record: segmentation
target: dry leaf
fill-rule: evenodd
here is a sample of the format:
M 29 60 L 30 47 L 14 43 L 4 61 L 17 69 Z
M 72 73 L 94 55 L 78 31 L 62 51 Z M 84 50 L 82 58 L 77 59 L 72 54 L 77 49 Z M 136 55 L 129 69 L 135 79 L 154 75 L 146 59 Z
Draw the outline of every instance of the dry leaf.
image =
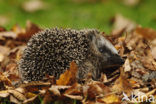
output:
M 10 95 L 10 102 L 12 102 L 16 104 L 20 104 L 22 102 L 20 101 L 12 95 Z
M 15 90 L 23 94 L 25 93 L 25 89 L 20 87 L 16 88 Z
M 94 83 L 88 85 L 88 87 L 86 86 L 88 88 L 84 88 L 85 86 L 83 88 L 83 90 L 87 89 L 87 94 L 85 91 L 86 94 L 83 95 L 87 96 L 87 100 L 95 101 L 97 96 L 104 96 L 112 92 L 111 91 L 107 86 L 106 87 L 103 83 L 97 82 Z
M 43 1 L 39 0 L 29 0 L 25 2 L 24 2 L 22 6 L 23 9 L 28 12 L 33 13 L 31 12 L 36 12 L 36 11 L 45 9 L 47 6 Z
M 37 95 L 33 97 L 24 101 L 23 104 L 40 104 L 41 103 L 41 99 L 39 99 L 39 95 L 38 97 Z
M 8 92 L 14 96 L 17 100 L 22 101 L 26 100 L 26 97 L 21 93 L 15 90 L 8 90 Z
M 65 96 L 72 99 L 78 100 L 82 100 L 83 98 L 83 96 L 77 95 L 72 95 L 64 94 L 64 96 Z
M 3 90 L 1 91 L 0 92 L 0 98 L 5 98 L 9 96 L 9 94 L 8 90 Z
M 72 87 L 70 86 L 58 85 L 51 85 L 54 87 L 58 89 L 59 90 L 66 90 Z
M 123 0 L 123 3 L 128 6 L 135 6 L 139 4 L 141 0 Z
M 45 104 L 49 104 L 55 101 L 56 99 L 57 101 L 57 99 L 60 95 L 60 91 L 56 88 L 52 87 L 54 88 L 52 88 L 49 90 L 50 89 L 47 90 L 43 99 L 43 103 Z
M 60 92 L 57 87 L 53 86 L 51 86 L 48 90 L 53 93 L 54 96 L 61 96 Z
M 0 32 L 3 32 L 7 30 L 5 28 L 0 26 Z
M 33 92 L 38 91 L 42 89 L 46 89 L 50 87 L 51 83 L 47 82 L 35 81 L 31 81 L 33 82 L 30 82 L 26 84 L 22 84 L 20 87 L 24 88 L 27 92 Z
M 115 82 L 114 86 L 112 87 L 114 91 L 116 91 L 120 93 L 124 92 L 125 93 L 129 96 L 130 94 L 131 96 L 132 91 L 132 87 L 130 83 L 128 81 L 126 77 L 124 72 L 123 71 L 122 69 L 120 76 Z
M 156 51 L 156 47 L 152 47 L 152 51 L 151 49 L 153 57 L 156 59 L 156 53 L 155 55 Z
M 12 84 L 10 80 L 1 72 L 0 73 L 0 82 L 3 82 L 5 85 L 12 86 Z M 1 85 L 1 87 L 2 87 L 2 86 Z
M 4 59 L 4 56 L 1 52 L 0 54 L 0 61 L 1 63 Z
M 102 99 L 98 99 L 98 102 L 109 104 L 121 104 L 121 99 L 120 101 L 119 97 L 114 94 L 110 94 L 106 96 L 105 95 Z
M 33 98 L 37 96 L 36 94 L 29 92 L 25 94 L 26 97 L 30 99 L 31 98 Z
M 141 35 L 146 39 L 152 40 L 156 38 L 156 31 L 154 29 L 148 28 L 137 27 L 135 31 L 136 31 L 136 33 Z
M 10 48 L 9 48 L 5 46 L 1 46 L 0 44 L 0 62 L 3 62 L 4 60 L 7 56 L 9 54 Z
M 82 94 L 82 86 L 80 84 L 76 83 L 74 84 L 73 85 L 73 86 L 67 89 L 64 94 L 73 95 L 78 95 Z
M 18 47 L 12 49 L 9 53 L 9 58 L 16 60 L 18 63 L 21 58 L 23 52 L 26 47 L 25 45 L 23 46 L 24 45 L 20 46 L 16 46 Z
M 70 85 L 76 82 L 76 76 L 78 68 L 77 67 L 76 63 L 73 61 L 70 63 L 70 69 L 65 71 L 64 73 L 60 75 L 60 78 L 56 81 L 57 85 Z
M 0 32 L 0 36 L 4 37 L 11 38 L 15 39 L 17 36 L 18 35 L 14 32 L 10 31 L 5 31 L 7 32 Z
M 19 34 L 23 33 L 24 34 L 25 33 L 25 29 L 21 27 L 17 24 L 13 26 L 11 30 L 17 34 Z
M 20 80 L 19 74 L 17 68 L 17 63 L 13 62 L 10 63 L 6 66 L 5 71 L 3 74 L 6 76 L 7 76 L 7 77 L 12 83 L 13 86 L 15 82 L 16 83 L 18 83 L 16 82 Z
M 113 29 L 111 34 L 115 35 L 120 34 L 122 34 L 124 32 L 130 32 L 134 30 L 136 26 L 136 24 L 132 21 L 126 18 L 119 14 L 118 13 L 115 17 L 114 26 L 113 24 L 114 29 Z
M 131 71 L 131 68 L 130 63 L 128 58 L 127 58 L 124 65 L 124 72 Z
M 31 23 L 33 22 L 27 21 L 26 24 L 26 29 L 24 33 L 21 29 L 21 31 L 22 32 L 18 33 L 18 39 L 20 40 L 24 40 L 28 41 L 31 37 L 31 36 L 40 31 L 42 30 L 37 26 L 38 25 Z

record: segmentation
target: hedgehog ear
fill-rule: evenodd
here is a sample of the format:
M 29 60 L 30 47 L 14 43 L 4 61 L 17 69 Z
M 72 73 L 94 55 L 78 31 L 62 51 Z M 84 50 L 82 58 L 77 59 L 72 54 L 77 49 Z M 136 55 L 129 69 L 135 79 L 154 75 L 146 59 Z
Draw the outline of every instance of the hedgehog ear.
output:
M 87 33 L 88 39 L 92 41 L 95 37 L 95 33 L 93 32 L 89 32 Z

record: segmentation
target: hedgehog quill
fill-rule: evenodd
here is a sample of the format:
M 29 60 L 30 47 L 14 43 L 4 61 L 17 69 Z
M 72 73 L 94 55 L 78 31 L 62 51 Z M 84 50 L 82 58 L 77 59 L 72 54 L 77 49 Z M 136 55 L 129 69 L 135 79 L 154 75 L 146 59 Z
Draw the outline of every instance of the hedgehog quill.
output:
M 65 70 L 69 68 L 69 65 L 71 61 L 75 61 L 78 66 L 79 70 L 78 68 L 77 79 L 80 80 L 86 78 L 89 72 L 93 73 L 92 74 L 93 79 L 97 80 L 100 76 L 108 67 L 113 66 L 113 65 L 118 66 L 123 65 L 124 61 L 119 55 L 117 51 L 114 47 L 108 40 L 104 38 L 98 30 L 92 29 L 77 30 L 71 29 L 54 28 L 52 29 L 46 29 L 32 36 L 32 38 L 28 41 L 27 46 L 23 53 L 22 57 L 19 63 L 19 67 L 18 68 L 21 75 L 22 80 L 25 81 L 35 81 L 42 80 L 45 75 L 52 75 L 58 78 Z

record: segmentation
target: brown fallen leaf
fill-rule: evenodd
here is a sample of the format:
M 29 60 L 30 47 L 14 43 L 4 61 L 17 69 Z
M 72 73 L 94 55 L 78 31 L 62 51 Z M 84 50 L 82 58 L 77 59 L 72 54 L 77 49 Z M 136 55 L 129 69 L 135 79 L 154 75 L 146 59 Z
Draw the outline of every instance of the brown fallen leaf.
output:
M 0 82 L 4 82 L 2 83 L 8 86 L 11 86 L 12 88 L 12 84 L 10 80 L 1 72 L 0 73 Z M 1 85 L 0 87 L 2 87 Z M 5 87 L 5 86 L 4 85 L 4 87 Z
M 113 25 L 114 29 L 113 29 L 111 34 L 116 35 L 121 34 L 125 32 L 130 32 L 134 30 L 136 26 L 136 25 L 137 24 L 132 21 L 124 17 L 120 14 L 117 14 L 114 18 L 114 24 Z
M 121 104 L 121 99 L 117 96 L 114 94 L 110 94 L 108 95 L 107 95 L 102 98 L 97 99 L 97 101 L 101 103 L 112 104 Z
M 82 100 L 83 98 L 83 96 L 78 95 L 74 95 L 64 94 L 64 96 L 72 99 L 78 100 Z
M 4 56 L 1 52 L 0 54 L 0 61 L 1 63 L 4 59 Z
M 46 8 L 47 6 L 47 4 L 44 4 L 46 3 L 41 0 L 29 0 L 27 1 L 22 4 L 22 8 L 27 12 L 31 12 L 29 13 L 35 12 L 39 10 L 42 10 Z
M 1 91 L 0 92 L 0 98 L 5 98 L 9 96 L 9 94 L 8 90 L 3 90 Z
M 21 27 L 19 26 L 21 25 L 15 24 L 12 28 L 11 30 L 15 33 L 17 34 L 24 33 L 25 33 L 25 29 Z
M 132 79 L 128 79 L 128 81 L 130 84 L 132 88 L 140 88 L 140 84 L 136 81 Z
M 80 84 L 76 83 L 72 86 L 73 87 L 68 88 L 63 95 L 63 96 L 67 97 L 71 99 L 80 100 L 84 99 L 83 98 L 82 93 L 83 95 L 82 90 L 82 86 Z
M 53 102 L 58 99 L 61 95 L 59 89 L 58 91 L 57 87 L 53 86 L 47 90 L 46 91 L 45 95 L 43 99 L 44 104 L 48 104 Z
M 155 55 L 156 51 L 156 38 L 150 42 L 150 46 L 152 54 L 152 55 L 154 58 L 155 59 L 156 59 L 156 53 Z M 156 62 L 156 61 L 155 61 L 155 62 Z
M 54 87 L 58 89 L 59 90 L 66 90 L 71 88 L 71 86 L 58 85 L 51 85 Z
M 156 46 L 155 46 L 151 48 L 152 54 L 154 58 L 155 60 L 156 58 L 156 53 L 155 55 L 156 51 Z M 154 63 L 154 62 L 153 61 L 153 63 Z
M 22 102 L 20 101 L 15 97 L 12 95 L 10 95 L 10 97 L 9 101 L 16 104 L 20 104 Z
M 145 39 L 152 40 L 156 38 L 156 31 L 155 30 L 151 28 L 147 28 L 137 27 L 135 31 L 137 34 L 142 35 Z
M 123 67 L 124 67 L 124 72 L 132 71 L 130 70 L 133 68 L 131 68 L 129 59 L 127 58 L 125 61 L 125 63 Z
M 82 86 L 80 84 L 76 83 L 74 84 L 69 88 L 66 90 L 64 94 L 65 94 L 76 95 L 74 94 L 78 95 L 82 94 L 81 90 L 82 92 Z
M 8 55 L 8 54 L 10 50 L 10 48 L 5 46 L 0 45 L 0 52 L 1 54 Z
M 12 49 L 18 46 L 22 45 L 26 45 L 27 44 L 22 41 L 17 40 L 17 38 L 15 39 L 8 39 L 10 38 L 6 39 L 7 40 L 3 41 L 5 46 L 10 47 L 8 48 Z
M 3 61 L 6 60 L 9 53 L 10 49 L 9 47 L 0 45 L 0 63 L 1 63 L 5 62 Z M 0 67 L 1 67 L 1 66 L 0 65 Z
M 15 90 L 8 90 L 9 93 L 14 96 L 17 100 L 22 101 L 26 100 L 26 97 L 24 96 L 25 95 Z
M 135 6 L 139 4 L 141 0 L 122 0 L 125 5 L 130 6 Z
M 15 90 L 23 94 L 25 94 L 25 89 L 20 87 L 16 88 Z
M 145 57 L 141 59 L 141 61 L 145 69 L 146 68 L 147 69 L 156 71 L 156 65 L 152 63 L 156 62 L 155 61 L 153 58 L 149 57 Z
M 111 90 L 106 86 L 102 83 L 98 82 L 94 82 L 92 83 L 87 86 L 83 86 L 84 97 L 85 96 L 86 97 L 86 101 L 96 101 L 97 96 L 98 97 L 107 95 L 107 94 L 111 93 Z
M 98 95 L 102 92 L 103 88 L 102 90 L 98 85 L 90 85 L 87 92 L 88 97 L 87 95 L 88 100 L 95 100 L 97 95 Z
M 31 81 L 33 82 L 28 82 L 30 83 L 20 85 L 20 87 L 25 89 L 27 93 L 28 92 L 33 92 L 38 91 L 42 89 L 48 89 L 50 87 L 51 83 L 47 82 L 35 81 Z
M 31 37 L 31 36 L 40 31 L 42 30 L 35 24 L 34 24 L 28 20 L 26 23 L 26 27 L 25 32 L 22 30 L 18 30 L 22 32 L 18 32 L 18 37 L 16 37 L 20 40 L 23 40 L 28 41 Z M 17 29 L 21 29 L 19 28 L 17 27 Z M 14 30 L 18 31 L 15 29 L 14 29 Z M 15 28 L 16 28 L 16 27 L 15 26 Z
M 38 95 L 30 92 L 28 92 L 24 95 L 27 96 L 25 97 L 29 99 L 34 97 Z
M 0 32 L 3 32 L 7 30 L 3 27 L 1 26 L 0 26 Z
M 65 71 L 64 73 L 60 75 L 60 77 L 56 82 L 57 85 L 70 85 L 75 83 L 76 81 L 76 76 L 78 68 L 77 67 L 76 63 L 73 61 L 70 63 L 70 69 Z
M 15 82 L 20 80 L 19 74 L 17 68 L 17 63 L 13 62 L 11 63 L 10 63 L 6 66 L 5 70 L 4 75 L 8 77 L 7 78 L 12 82 L 13 85 L 14 82 L 17 83 Z
M 26 47 L 25 45 L 20 45 L 22 46 L 18 46 L 14 48 L 11 50 L 10 49 L 9 55 L 8 55 L 10 59 L 16 60 L 18 63 L 21 58 L 23 52 Z
M 58 88 L 59 87 L 51 86 L 48 90 L 53 93 L 53 95 L 57 96 L 61 96 L 61 94 Z
M 130 35 L 128 35 L 125 41 L 126 44 L 128 48 L 129 49 L 134 51 L 138 61 L 142 61 L 141 62 L 146 69 L 156 70 L 155 69 L 156 66 L 152 63 L 156 63 L 155 62 L 154 58 L 156 58 L 155 53 L 156 41 L 155 43 L 156 37 L 156 31 L 150 28 L 147 28 L 137 27 L 135 31 L 135 32 Z
M 35 96 L 25 100 L 23 103 L 24 104 L 40 104 L 41 102 L 41 100 L 39 96 L 37 95 Z
M 115 83 L 112 88 L 113 88 L 113 90 L 119 93 L 125 92 L 123 93 L 126 93 L 129 97 L 131 95 L 132 91 L 132 87 L 130 83 L 128 81 L 123 70 L 124 69 L 121 69 L 121 73 L 119 78 L 115 81 Z
M 0 36 L 3 37 L 11 38 L 15 39 L 17 36 L 18 35 L 14 32 L 10 31 L 3 31 L 5 32 L 0 32 Z

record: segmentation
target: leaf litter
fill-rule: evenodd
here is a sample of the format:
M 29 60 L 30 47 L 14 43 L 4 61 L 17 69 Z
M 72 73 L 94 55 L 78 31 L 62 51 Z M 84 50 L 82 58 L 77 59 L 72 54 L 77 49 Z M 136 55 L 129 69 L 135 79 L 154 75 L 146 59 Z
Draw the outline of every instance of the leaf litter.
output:
M 91 75 L 88 75 L 88 79 L 81 83 L 76 80 L 76 74 L 79 68 L 73 60 L 70 64 L 70 68 L 60 75 L 60 78 L 56 80 L 54 76 L 47 75 L 42 81 L 37 81 L 27 82 L 21 83 L 19 74 L 17 69 L 18 63 L 26 46 L 27 42 L 34 33 L 36 33 L 42 29 L 36 25 L 28 21 L 25 28 L 23 28 L 18 25 L 13 26 L 11 30 L 7 31 L 2 26 L 0 29 L 0 79 L 0 102 L 25 103 L 23 104 L 40 103 L 48 104 L 51 103 L 78 104 L 121 104 L 138 103 L 140 95 L 150 98 L 151 94 L 156 100 L 156 36 L 156 30 L 149 28 L 144 28 L 134 23 L 123 17 L 118 15 L 114 21 L 114 29 L 110 36 L 104 36 L 111 41 L 119 52 L 121 56 L 125 58 L 125 64 L 117 70 L 121 73 L 117 73 L 109 78 L 103 73 L 100 80 L 96 81 L 92 80 Z M 145 97 L 141 102 L 143 103 L 147 103 Z M 123 100 L 126 94 L 128 100 Z M 135 100 L 130 98 L 136 95 Z M 156 102 L 152 102 L 151 104 L 155 104 Z M 124 23 L 120 25 L 120 23 Z

